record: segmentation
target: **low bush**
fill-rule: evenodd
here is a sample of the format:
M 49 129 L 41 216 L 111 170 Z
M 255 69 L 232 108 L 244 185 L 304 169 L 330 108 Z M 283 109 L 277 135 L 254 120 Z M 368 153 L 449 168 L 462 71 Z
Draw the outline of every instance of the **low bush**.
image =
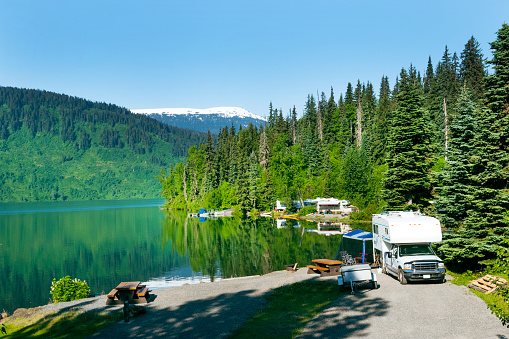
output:
M 301 208 L 298 213 L 298 216 L 304 216 L 311 213 L 315 213 L 316 211 L 316 206 L 307 206 L 302 208 Z
M 52 294 L 54 303 L 70 301 L 85 298 L 89 296 L 90 289 L 86 281 L 82 281 L 78 279 L 71 279 L 68 275 L 59 280 L 53 279 L 50 293 Z

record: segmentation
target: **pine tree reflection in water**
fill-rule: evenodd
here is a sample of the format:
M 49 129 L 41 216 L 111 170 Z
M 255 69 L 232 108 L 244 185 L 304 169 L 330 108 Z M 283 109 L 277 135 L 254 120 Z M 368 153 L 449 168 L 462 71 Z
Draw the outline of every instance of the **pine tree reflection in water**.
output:
M 304 232 L 303 227 L 310 228 L 317 228 L 313 224 L 303 221 L 292 221 L 284 228 L 279 229 L 273 225 L 273 220 L 266 218 L 257 219 L 221 218 L 200 222 L 198 218 L 189 218 L 183 213 L 168 213 L 163 223 L 162 243 L 169 242 L 179 255 L 188 257 L 193 272 L 200 272 L 214 280 L 218 273 L 224 278 L 266 274 L 272 271 L 284 269 L 286 264 L 298 262 L 302 265 L 309 263 L 311 259 L 333 257 L 341 239 L 335 236 L 329 237 L 310 232 Z

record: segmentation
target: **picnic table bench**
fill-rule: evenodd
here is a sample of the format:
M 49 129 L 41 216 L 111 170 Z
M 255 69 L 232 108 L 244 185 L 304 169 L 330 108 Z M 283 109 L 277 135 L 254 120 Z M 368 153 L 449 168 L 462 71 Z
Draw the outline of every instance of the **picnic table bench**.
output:
M 327 276 L 335 276 L 341 274 L 341 267 L 344 263 L 342 261 L 327 259 L 313 259 L 312 261 L 317 265 L 307 265 L 308 269 L 308 275 L 313 273 L 318 274 L 322 277 Z

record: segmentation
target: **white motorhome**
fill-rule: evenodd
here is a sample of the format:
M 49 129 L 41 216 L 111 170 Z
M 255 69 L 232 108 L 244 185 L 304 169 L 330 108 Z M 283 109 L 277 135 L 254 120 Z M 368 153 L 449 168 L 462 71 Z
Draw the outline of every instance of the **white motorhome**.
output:
M 441 282 L 445 282 L 445 269 L 443 261 L 434 253 L 430 243 L 442 241 L 442 234 L 439 220 L 433 217 L 423 216 L 420 212 L 406 211 L 392 211 L 372 215 L 373 239 L 373 253 L 379 256 L 383 273 L 396 276 L 402 285 L 410 281 L 424 281 L 433 280 Z

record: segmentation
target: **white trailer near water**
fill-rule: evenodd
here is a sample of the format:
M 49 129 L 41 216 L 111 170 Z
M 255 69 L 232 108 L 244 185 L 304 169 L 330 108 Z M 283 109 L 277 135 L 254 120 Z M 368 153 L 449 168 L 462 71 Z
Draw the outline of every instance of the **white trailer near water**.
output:
M 431 243 L 442 241 L 442 234 L 439 220 L 433 217 L 425 216 L 419 212 L 407 211 L 392 211 L 372 215 L 373 239 L 373 253 L 379 257 L 383 273 L 396 276 L 402 285 L 410 281 L 422 281 L 433 280 L 441 282 L 445 281 L 445 269 L 443 261 L 435 254 L 431 247 Z

